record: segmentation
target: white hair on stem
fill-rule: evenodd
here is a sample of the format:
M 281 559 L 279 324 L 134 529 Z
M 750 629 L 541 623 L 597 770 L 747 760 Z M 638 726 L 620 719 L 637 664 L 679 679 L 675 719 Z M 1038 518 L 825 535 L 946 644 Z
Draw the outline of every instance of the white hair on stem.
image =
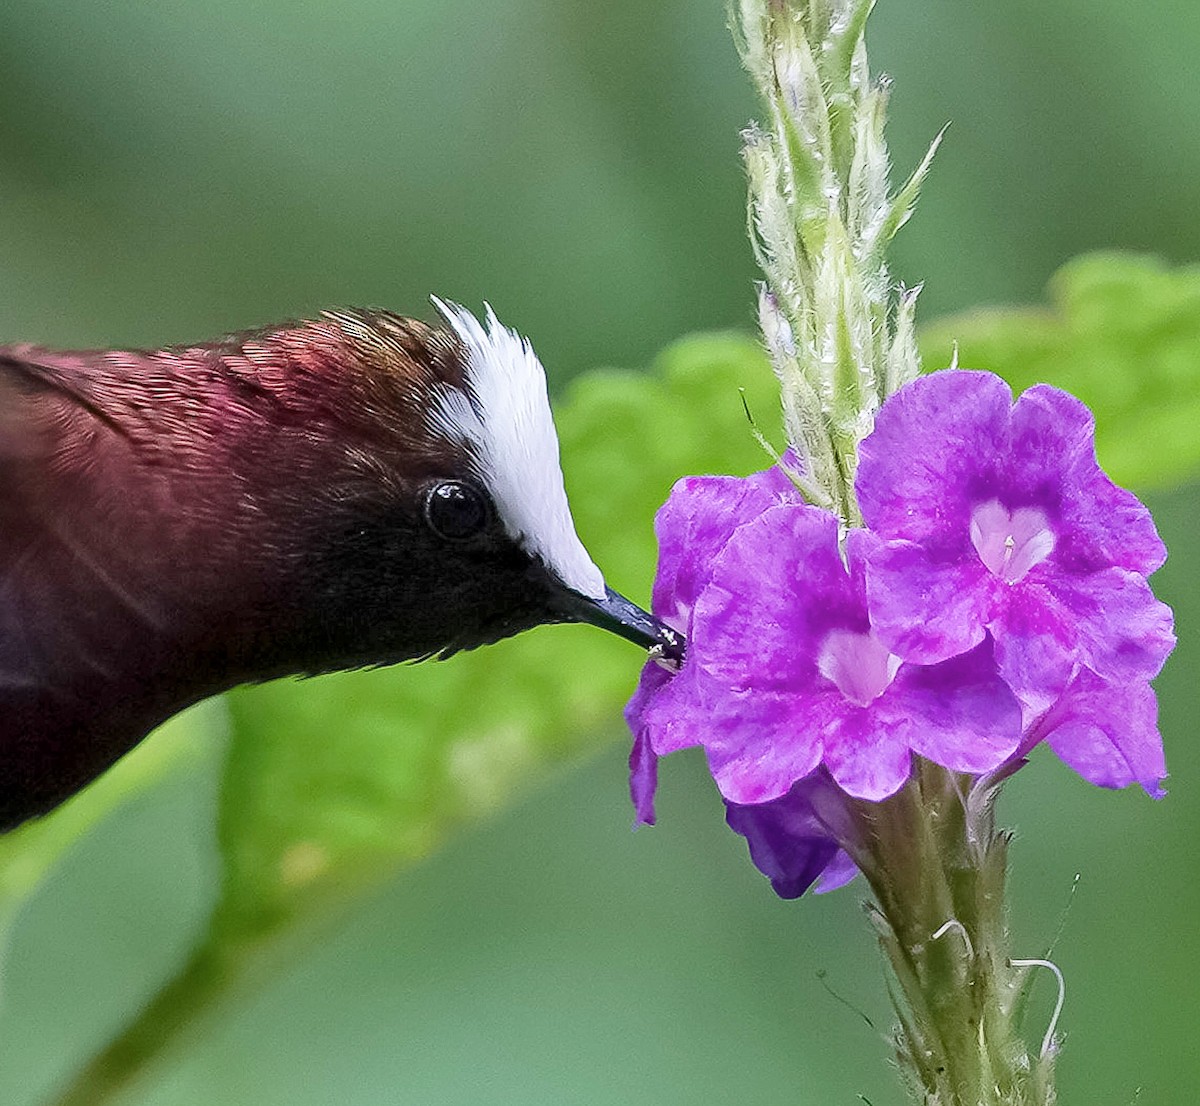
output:
M 1055 975 L 1058 985 L 1058 996 L 1052 1016 L 1042 1042 L 1040 1056 L 1044 1058 L 1056 1052 L 1055 1034 L 1065 999 L 1065 980 L 1061 969 L 1053 962 L 1047 959 L 1032 958 L 1028 959 L 1010 959 L 1011 966 L 1020 968 L 1035 967 L 1043 967 L 1049 970 Z
M 472 313 L 458 304 L 432 297 L 432 302 L 457 335 L 466 352 L 465 391 L 450 387 L 441 390 L 431 416 L 440 431 L 471 445 L 478 476 L 495 503 L 498 515 L 508 534 L 571 589 L 589 598 L 602 599 L 606 593 L 605 581 L 577 535 L 567 498 L 560 463 L 559 446 L 548 398 L 545 371 L 528 340 L 501 324 L 489 305 L 485 304 L 486 329 Z

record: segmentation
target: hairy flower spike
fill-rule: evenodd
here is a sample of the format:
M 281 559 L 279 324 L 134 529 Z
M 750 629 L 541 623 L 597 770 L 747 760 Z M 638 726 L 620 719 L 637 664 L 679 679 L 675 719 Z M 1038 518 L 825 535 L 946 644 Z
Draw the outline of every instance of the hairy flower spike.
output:
M 793 6 L 773 0 L 738 0 L 733 18 L 743 63 L 758 87 L 768 111 L 769 127 L 753 126 L 745 132 L 743 150 L 749 182 L 749 225 L 756 256 L 766 278 L 759 314 L 771 359 L 781 381 L 785 430 L 812 481 L 824 493 L 812 501 L 833 505 L 847 523 L 859 521 L 852 493 L 858 442 L 870 432 L 874 413 L 886 397 L 918 375 L 919 363 L 912 331 L 914 291 L 896 296 L 885 262 L 885 246 L 909 217 L 940 137 L 900 191 L 892 195 L 888 183 L 890 164 L 884 133 L 888 88 L 886 81 L 871 82 L 863 35 L 873 0 L 808 0 Z
M 900 190 L 892 194 L 884 130 L 889 84 L 871 81 L 862 34 L 874 0 L 732 0 L 741 56 L 765 101 L 767 121 L 744 132 L 749 232 L 764 278 L 758 289 L 759 326 L 780 387 L 788 451 L 771 470 L 748 477 L 688 477 L 678 482 L 655 520 L 661 555 L 652 609 L 689 640 L 684 664 L 674 674 L 649 664 L 625 714 L 634 736 L 629 782 L 638 822 L 653 823 L 658 757 L 688 746 L 702 746 L 732 829 L 745 838 L 751 859 L 782 898 L 831 890 L 861 874 L 873 898 L 868 914 L 892 969 L 896 1058 L 914 1102 L 927 1106 L 1053 1106 L 1057 1011 L 1035 1054 L 1020 1023 L 1028 971 L 1048 961 L 1012 957 L 1004 897 L 1009 835 L 993 821 L 999 788 L 1041 743 L 1092 784 L 1162 796 L 1166 766 L 1152 681 L 1174 644 L 1173 617 L 1147 582 L 1166 555 L 1146 508 L 1102 473 L 1095 455 L 1092 417 L 1081 402 L 1041 384 L 1016 398 L 995 375 L 953 369 L 921 378 L 913 323 L 918 289 L 895 288 L 884 262 L 888 243 L 909 218 L 941 135 Z

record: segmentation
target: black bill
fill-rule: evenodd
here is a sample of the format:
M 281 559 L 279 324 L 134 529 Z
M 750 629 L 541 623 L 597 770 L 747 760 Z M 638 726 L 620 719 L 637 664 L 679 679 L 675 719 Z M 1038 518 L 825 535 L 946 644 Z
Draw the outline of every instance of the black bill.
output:
M 686 647 L 684 636 L 607 586 L 604 599 L 590 599 L 572 591 L 566 594 L 562 613 L 568 621 L 586 622 L 616 634 L 648 650 L 653 659 L 676 671 L 683 663 Z

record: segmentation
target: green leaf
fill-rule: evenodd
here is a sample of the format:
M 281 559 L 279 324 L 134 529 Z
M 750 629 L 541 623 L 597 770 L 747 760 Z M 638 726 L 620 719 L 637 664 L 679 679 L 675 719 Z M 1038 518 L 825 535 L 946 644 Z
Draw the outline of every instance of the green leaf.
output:
M 1200 470 L 1200 266 L 1171 267 L 1157 258 L 1119 253 L 1097 253 L 1083 256 L 1062 267 L 1050 282 L 1050 309 L 992 309 L 975 311 L 940 321 L 922 332 L 920 344 L 925 366 L 934 369 L 950 363 L 957 342 L 959 365 L 998 372 L 1018 391 L 1038 382 L 1048 382 L 1072 392 L 1088 404 L 1097 417 L 1097 452 L 1104 467 L 1118 483 L 1144 488 L 1176 485 Z

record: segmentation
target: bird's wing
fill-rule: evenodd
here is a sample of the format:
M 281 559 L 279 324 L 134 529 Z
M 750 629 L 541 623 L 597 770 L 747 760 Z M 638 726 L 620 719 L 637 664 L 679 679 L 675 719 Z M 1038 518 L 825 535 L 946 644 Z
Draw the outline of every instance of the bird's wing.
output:
M 161 637 L 164 610 L 158 598 L 144 588 L 136 560 L 141 535 L 129 534 L 122 502 L 151 490 L 149 483 L 129 483 L 131 446 L 120 424 L 91 402 L 84 388 L 73 386 L 69 364 L 0 348 L 0 829 L 47 808 L 97 773 L 133 742 L 122 734 L 138 723 L 126 715 L 137 696 L 131 692 L 137 664 Z

